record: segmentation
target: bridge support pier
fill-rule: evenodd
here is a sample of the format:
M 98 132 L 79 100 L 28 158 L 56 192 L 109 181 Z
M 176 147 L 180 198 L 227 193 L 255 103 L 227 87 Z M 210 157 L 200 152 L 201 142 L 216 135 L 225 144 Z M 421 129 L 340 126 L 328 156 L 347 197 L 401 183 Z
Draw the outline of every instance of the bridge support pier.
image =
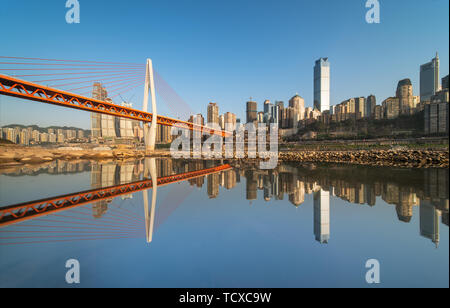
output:
M 143 106 L 143 111 L 148 113 L 148 106 L 149 90 L 151 94 L 152 110 L 152 121 L 150 127 L 147 122 L 144 125 L 144 142 L 146 149 L 147 153 L 153 152 L 155 149 L 156 136 L 157 128 L 157 117 L 156 98 L 154 82 L 154 76 L 152 63 L 152 59 L 147 59 L 146 66 L 146 72 L 144 89 Z

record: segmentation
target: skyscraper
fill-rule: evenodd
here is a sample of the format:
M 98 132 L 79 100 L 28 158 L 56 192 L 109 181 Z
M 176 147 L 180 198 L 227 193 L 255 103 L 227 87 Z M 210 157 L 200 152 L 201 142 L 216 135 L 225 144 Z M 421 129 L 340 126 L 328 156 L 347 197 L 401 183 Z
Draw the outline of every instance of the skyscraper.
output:
M 219 115 L 219 125 L 222 130 L 226 129 L 225 128 L 225 117 L 222 113 L 222 115 Z
M 365 118 L 366 116 L 365 111 L 366 113 L 366 101 L 365 97 L 356 97 L 358 98 L 354 98 L 355 103 L 355 107 L 356 119 Z
M 273 105 L 269 108 L 271 108 L 271 116 L 270 123 L 279 125 L 280 115 L 279 113 L 280 111 L 279 105 Z
M 318 111 L 323 112 L 330 109 L 330 64 L 327 58 L 321 58 L 315 62 L 314 73 L 314 108 L 320 110 Z
M 212 123 L 219 125 L 219 108 L 217 104 L 215 103 L 210 102 L 207 108 L 207 124 Z
M 268 100 L 267 99 L 264 103 L 264 120 L 266 124 L 270 123 L 272 116 L 272 110 L 273 104 Z
M 135 138 L 134 137 L 134 127 L 139 125 L 139 121 L 134 121 L 130 119 L 116 117 L 115 121 L 116 129 L 116 133 L 117 137 L 131 139 Z M 122 101 L 121 106 L 132 108 L 132 104 L 130 103 L 123 102 Z
M 101 114 L 97 113 L 91 113 L 91 129 L 92 137 L 95 138 L 99 138 L 102 136 L 101 131 L 101 121 L 102 119 Z M 103 101 L 107 98 L 107 92 L 105 88 L 103 87 L 101 83 L 97 82 L 96 81 L 93 85 L 93 87 L 92 98 Z M 54 133 L 49 131 L 49 134 Z
M 397 88 L 396 95 L 399 99 L 399 103 L 400 113 L 403 114 L 411 114 L 414 110 L 413 89 L 412 84 L 410 79 L 404 79 L 400 81 L 399 80 Z
M 191 115 L 188 121 L 189 122 L 199 125 L 204 125 L 204 119 L 201 113 L 200 113 L 196 115 Z
M 251 100 L 247 102 L 246 107 L 247 107 L 246 110 L 247 122 L 245 123 L 251 123 L 257 121 L 257 103 L 253 101 L 250 99 Z
M 289 101 L 289 106 L 294 108 L 294 114 L 295 112 L 294 119 L 296 125 L 297 123 L 297 122 L 304 119 L 305 111 L 304 99 L 300 96 L 297 93 L 296 95 L 292 97 Z
M 440 63 L 439 60 L 438 53 L 436 53 L 436 57 L 431 60 L 431 62 L 426 63 L 420 66 L 420 101 L 422 102 L 426 101 L 430 101 L 431 97 L 439 90 L 439 67 Z
M 227 124 L 232 129 L 236 128 L 236 115 L 234 113 L 226 112 L 224 116 L 225 128 L 227 128 Z
M 375 115 L 376 101 L 376 97 L 373 95 L 369 95 L 366 100 L 366 113 L 365 111 L 366 117 L 374 117 Z
M 115 117 L 111 115 L 101 114 L 101 137 L 106 138 L 113 138 L 117 137 L 116 133 L 115 122 Z M 105 101 L 109 103 L 113 104 L 113 102 L 110 98 L 106 98 Z

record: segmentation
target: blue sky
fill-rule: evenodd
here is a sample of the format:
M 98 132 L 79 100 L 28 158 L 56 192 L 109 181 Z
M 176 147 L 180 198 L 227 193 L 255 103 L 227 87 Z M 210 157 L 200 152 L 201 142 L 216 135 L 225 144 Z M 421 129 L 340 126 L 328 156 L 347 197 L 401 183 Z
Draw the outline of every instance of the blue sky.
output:
M 258 1 L 254 0 L 206 1 L 195 0 L 161 1 L 95 1 L 79 0 L 81 8 L 81 24 L 69 24 L 65 23 L 65 0 L 33 1 L 16 0 L 2 3 L 0 14 L 0 26 L 6 31 L 0 43 L 1 56 L 41 57 L 46 58 L 142 63 L 149 57 L 153 59 L 155 69 L 190 107 L 192 111 L 205 113 L 209 101 L 218 102 L 221 113 L 231 111 L 244 119 L 245 103 L 251 96 L 257 101 L 261 110 L 264 99 L 288 101 L 296 92 L 305 97 L 306 106 L 312 106 L 314 61 L 320 57 L 329 57 L 331 64 L 331 103 L 334 105 L 350 97 L 376 95 L 378 103 L 395 93 L 397 82 L 404 78 L 411 78 L 415 96 L 419 94 L 419 65 L 431 60 L 438 50 L 441 61 L 441 77 L 448 74 L 449 44 L 449 4 L 447 0 L 381 0 L 381 24 L 369 24 L 365 22 L 365 0 Z M 0 96 L 0 125 L 14 123 L 48 125 L 72 125 L 89 129 L 89 113 L 8 98 Z M 179 116 L 170 101 L 165 101 L 158 95 L 158 112 L 170 116 Z M 141 108 L 143 88 L 123 95 L 128 98 L 135 93 L 133 99 L 134 107 Z

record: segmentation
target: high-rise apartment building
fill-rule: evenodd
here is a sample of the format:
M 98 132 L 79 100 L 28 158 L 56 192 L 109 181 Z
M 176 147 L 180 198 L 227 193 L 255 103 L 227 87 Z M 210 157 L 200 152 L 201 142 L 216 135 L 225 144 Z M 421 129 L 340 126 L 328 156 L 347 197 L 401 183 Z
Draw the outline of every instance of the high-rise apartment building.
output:
M 216 103 L 210 102 L 207 108 L 207 124 L 212 123 L 219 125 L 219 107 Z
M 314 108 L 322 112 L 330 109 L 330 64 L 327 58 L 321 58 L 315 62 L 314 71 Z
M 159 143 L 164 143 L 164 144 L 172 142 L 171 128 L 173 128 L 171 126 L 167 126 L 158 124 L 157 127 L 156 138 L 156 142 Z
M 134 120 L 123 118 L 116 117 L 116 122 L 115 120 L 116 128 L 116 136 L 125 139 L 133 139 L 134 137 L 134 126 L 140 125 L 139 124 L 139 122 Z M 121 104 L 122 106 L 132 108 L 132 104 L 130 103 L 122 102 Z
M 246 107 L 246 113 L 247 123 L 252 123 L 257 121 L 257 112 L 258 114 L 257 107 L 257 103 L 253 101 L 250 99 L 251 100 L 247 102 Z
M 260 123 L 264 123 L 264 112 L 260 111 L 262 112 L 258 112 L 257 117 L 257 122 Z
M 106 138 L 113 138 L 117 137 L 116 130 L 116 124 L 115 117 L 111 115 L 101 114 L 101 136 L 99 137 Z M 111 99 L 107 98 L 104 100 L 109 103 L 113 103 Z
M 273 104 L 269 101 L 271 100 L 266 100 L 264 103 L 264 109 L 263 107 L 264 115 L 264 122 L 268 124 L 269 123 L 270 123 L 272 116 L 272 110 Z
M 366 101 L 365 97 L 356 97 L 358 98 L 354 98 L 355 103 L 355 107 L 356 119 L 361 119 L 366 117 Z
M 436 57 L 431 60 L 431 61 L 420 66 L 420 98 L 421 102 L 430 101 L 432 96 L 439 90 L 439 67 L 440 63 L 438 53 L 436 53 Z
M 199 114 L 195 115 L 191 115 L 188 121 L 188 122 L 203 126 L 204 124 L 204 118 L 200 112 Z
M 236 116 L 235 114 L 230 112 L 226 112 L 224 116 L 225 127 L 226 129 L 228 125 L 231 126 L 232 129 L 236 128 Z
M 384 113 L 383 118 L 388 119 L 394 119 L 398 117 L 400 113 L 400 107 L 399 98 L 395 97 L 391 97 L 389 98 L 388 98 L 382 102 L 382 106 Z
M 270 122 L 271 124 L 275 124 L 279 125 L 280 121 L 280 110 L 279 105 L 272 105 L 271 108 L 271 117 Z
M 369 95 L 366 100 L 366 112 L 365 110 L 366 117 L 371 117 L 373 118 L 375 113 L 376 103 L 376 97 L 373 95 Z
M 415 106 L 414 105 L 413 89 L 412 84 L 410 79 L 403 79 L 398 82 L 397 90 L 396 93 L 396 97 L 399 98 L 399 103 L 400 113 L 403 114 L 412 114 L 414 111 Z
M 448 80 L 448 76 L 442 79 L 443 88 L 431 97 L 431 101 L 426 103 L 424 106 L 424 130 L 426 134 L 433 134 L 437 133 L 444 134 L 449 134 L 449 105 L 450 97 L 448 85 Z
M 219 115 L 219 125 L 222 130 L 224 130 L 225 126 L 225 117 L 222 113 L 222 115 Z
M 21 145 L 29 145 L 30 137 L 29 133 L 27 129 L 22 129 L 19 136 L 20 136 L 19 140 Z
M 18 135 L 16 130 L 12 128 L 6 128 L 6 139 L 14 143 L 17 143 L 18 141 Z
M 294 108 L 294 121 L 297 123 L 299 121 L 304 119 L 305 113 L 305 108 L 304 99 L 300 96 L 297 93 L 296 95 L 292 97 L 289 101 L 289 106 L 293 108 Z
M 99 138 L 102 136 L 101 125 L 102 118 L 101 114 L 97 113 L 91 113 L 91 133 L 93 138 Z M 103 87 L 101 83 L 97 82 L 96 81 L 93 85 L 93 87 L 92 98 L 98 100 L 104 101 L 107 97 L 107 92 L 105 88 Z M 49 134 L 51 133 L 50 131 Z

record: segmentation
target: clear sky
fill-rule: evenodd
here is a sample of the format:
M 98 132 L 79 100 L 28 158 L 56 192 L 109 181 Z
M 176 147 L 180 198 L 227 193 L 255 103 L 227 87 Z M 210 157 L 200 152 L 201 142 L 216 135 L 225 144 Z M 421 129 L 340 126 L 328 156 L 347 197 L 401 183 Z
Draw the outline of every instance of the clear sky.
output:
M 288 101 L 296 93 L 305 98 L 305 106 L 312 106 L 314 61 L 321 57 L 329 57 L 331 64 L 331 105 L 352 97 L 376 95 L 378 103 L 394 94 L 398 80 L 405 78 L 412 79 L 415 95 L 419 95 L 419 65 L 432 60 L 437 50 L 441 60 L 441 77 L 448 74 L 449 60 L 449 0 L 381 0 L 381 24 L 367 24 L 365 20 L 365 0 L 310 0 L 280 1 L 252 0 L 204 1 L 200 0 L 128 1 L 79 0 L 81 8 L 81 24 L 67 24 L 65 20 L 65 0 L 17 0 L 3 2 L 0 9 L 0 23 L 3 33 L 0 43 L 0 56 L 12 56 L 101 61 L 144 63 L 146 58 L 152 58 L 155 69 L 193 112 L 206 114 L 206 107 L 209 101 L 218 102 L 221 114 L 229 110 L 244 119 L 246 101 L 252 96 L 261 110 L 264 99 Z M 11 124 L 65 125 L 89 128 L 90 118 L 88 113 L 0 96 L 0 125 Z M 158 113 L 170 116 L 180 116 L 172 103 L 161 98 L 171 96 L 158 94 Z M 133 99 L 134 107 L 141 108 L 143 87 L 123 95 L 128 98 L 135 93 Z

